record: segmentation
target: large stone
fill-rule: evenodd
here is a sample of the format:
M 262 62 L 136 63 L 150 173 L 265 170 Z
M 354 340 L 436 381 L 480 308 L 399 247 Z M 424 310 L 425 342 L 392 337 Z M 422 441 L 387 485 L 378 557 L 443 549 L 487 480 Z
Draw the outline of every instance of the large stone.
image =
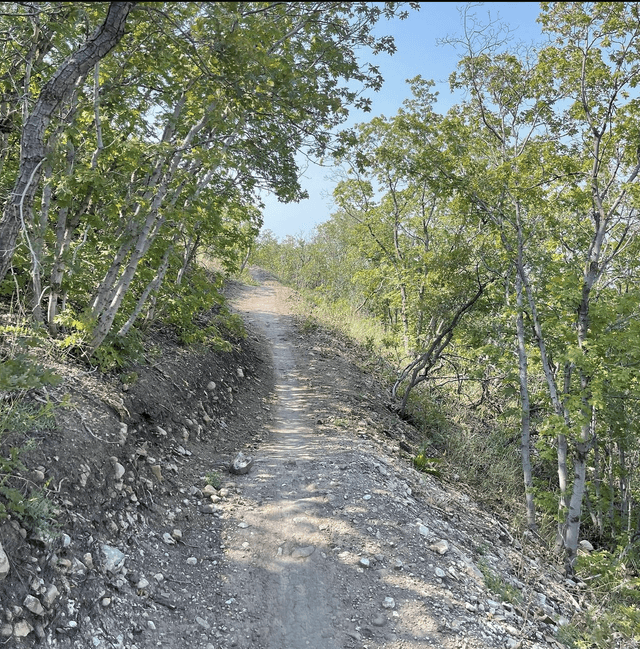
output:
M 239 475 L 248 473 L 253 465 L 254 461 L 252 457 L 246 456 L 241 452 L 239 452 L 231 464 L 229 469 L 231 473 Z

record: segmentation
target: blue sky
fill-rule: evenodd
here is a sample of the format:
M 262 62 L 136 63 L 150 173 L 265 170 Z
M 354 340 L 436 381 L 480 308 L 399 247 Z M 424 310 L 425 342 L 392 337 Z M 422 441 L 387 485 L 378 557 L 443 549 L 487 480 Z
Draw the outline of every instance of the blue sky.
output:
M 368 121 L 378 115 L 393 116 L 410 94 L 406 80 L 418 75 L 436 82 L 435 88 L 439 93 L 436 109 L 443 113 L 461 98 L 450 95 L 448 77 L 456 68 L 458 55 L 452 45 L 438 45 L 437 41 L 447 36 L 459 35 L 462 31 L 460 11 L 465 4 L 453 2 L 422 2 L 419 12 L 412 11 L 406 20 L 382 21 L 376 28 L 376 34 L 393 34 L 398 51 L 392 56 L 383 54 L 370 58 L 378 65 L 385 80 L 382 90 L 371 95 L 373 101 L 371 113 L 353 112 L 346 125 Z M 271 230 L 279 239 L 289 235 L 297 236 L 310 233 L 316 225 L 328 219 L 331 213 L 331 193 L 335 184 L 331 179 L 331 169 L 310 164 L 300 181 L 311 197 L 299 203 L 283 204 L 270 196 L 265 197 L 264 223 L 263 230 Z M 498 19 L 512 29 L 514 39 L 529 44 L 541 39 L 540 25 L 536 21 L 540 11 L 538 2 L 485 2 L 475 6 L 473 11 L 481 22 Z

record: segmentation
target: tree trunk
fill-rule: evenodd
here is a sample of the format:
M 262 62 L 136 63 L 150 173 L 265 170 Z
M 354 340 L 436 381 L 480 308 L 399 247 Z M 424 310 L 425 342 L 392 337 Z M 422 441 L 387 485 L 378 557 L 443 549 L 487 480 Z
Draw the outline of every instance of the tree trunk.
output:
M 516 288 L 518 313 L 516 320 L 518 347 L 520 393 L 521 399 L 521 457 L 525 490 L 525 497 L 527 521 L 528 528 L 533 531 L 537 531 L 536 512 L 533 490 L 533 481 L 531 464 L 530 443 L 530 404 L 528 386 L 528 360 L 526 348 L 524 321 L 523 317 L 524 303 L 522 282 L 519 273 L 516 273 Z
M 135 2 L 111 2 L 104 22 L 80 48 L 66 59 L 43 88 L 33 110 L 23 125 L 21 141 L 21 152 L 17 176 L 13 189 L 5 206 L 0 224 L 0 282 L 4 279 L 10 267 L 22 222 L 31 221 L 33 201 L 39 181 L 40 168 L 45 158 L 45 132 L 54 112 L 74 88 L 78 80 L 115 47 L 124 34 L 126 20 Z
M 155 276 L 147 285 L 138 299 L 136 306 L 124 325 L 120 329 L 117 334 L 122 337 L 126 336 L 130 329 L 141 312 L 149 296 L 159 288 L 163 280 L 168 268 L 170 255 L 173 249 L 172 245 L 167 247 L 158 270 Z

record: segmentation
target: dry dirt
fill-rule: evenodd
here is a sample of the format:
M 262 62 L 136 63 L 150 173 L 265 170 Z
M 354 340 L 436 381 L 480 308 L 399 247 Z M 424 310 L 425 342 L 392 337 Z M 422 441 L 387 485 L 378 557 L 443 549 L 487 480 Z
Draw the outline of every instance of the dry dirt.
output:
M 0 525 L 0 541 L 11 563 L 11 572 L 0 584 L 0 645 L 21 647 L 247 649 L 395 649 L 512 647 L 535 648 L 558 646 L 554 634 L 581 609 L 582 586 L 566 580 L 539 559 L 497 519 L 481 509 L 463 489 L 414 470 L 410 460 L 420 441 L 417 432 L 393 413 L 385 387 L 361 368 L 364 359 L 350 342 L 320 329 L 301 327 L 291 311 L 292 294 L 262 271 L 254 270 L 257 286 L 231 284 L 228 295 L 250 334 L 232 353 L 189 352 L 163 334 L 161 353 L 137 369 L 131 384 L 66 367 L 64 384 L 38 399 L 71 396 L 71 406 L 59 407 L 56 429 L 40 433 L 38 448 L 28 456 L 29 468 L 44 473 L 50 497 L 57 503 L 60 528 L 52 538 L 12 521 Z M 227 468 L 239 450 L 254 459 L 249 474 L 231 475 Z M 217 490 L 204 488 L 213 471 L 222 478 Z

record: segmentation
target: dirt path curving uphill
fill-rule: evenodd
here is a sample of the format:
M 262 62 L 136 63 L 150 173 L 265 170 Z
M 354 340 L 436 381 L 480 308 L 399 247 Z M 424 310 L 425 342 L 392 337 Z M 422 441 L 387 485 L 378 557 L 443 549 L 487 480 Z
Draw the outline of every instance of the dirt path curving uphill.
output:
M 475 506 L 469 497 L 447 488 L 432 477 L 415 472 L 402 448 L 414 431 L 384 407 L 385 398 L 374 380 L 356 369 L 344 349 L 325 347 L 317 336 L 302 336 L 290 316 L 289 291 L 258 271 L 259 286 L 244 287 L 235 298 L 235 306 L 249 326 L 266 338 L 272 350 L 277 399 L 273 407 L 270 441 L 258 450 L 252 471 L 235 482 L 241 497 L 235 508 L 228 510 L 223 587 L 228 594 L 225 648 L 284 649 L 397 649 L 555 646 L 553 639 L 534 629 L 528 612 L 534 594 L 528 593 L 529 604 L 519 609 L 489 593 L 477 564 L 479 559 L 525 593 L 527 587 L 513 566 L 522 560 L 521 549 L 502 525 Z M 488 552 L 486 560 L 479 556 L 480 548 Z

